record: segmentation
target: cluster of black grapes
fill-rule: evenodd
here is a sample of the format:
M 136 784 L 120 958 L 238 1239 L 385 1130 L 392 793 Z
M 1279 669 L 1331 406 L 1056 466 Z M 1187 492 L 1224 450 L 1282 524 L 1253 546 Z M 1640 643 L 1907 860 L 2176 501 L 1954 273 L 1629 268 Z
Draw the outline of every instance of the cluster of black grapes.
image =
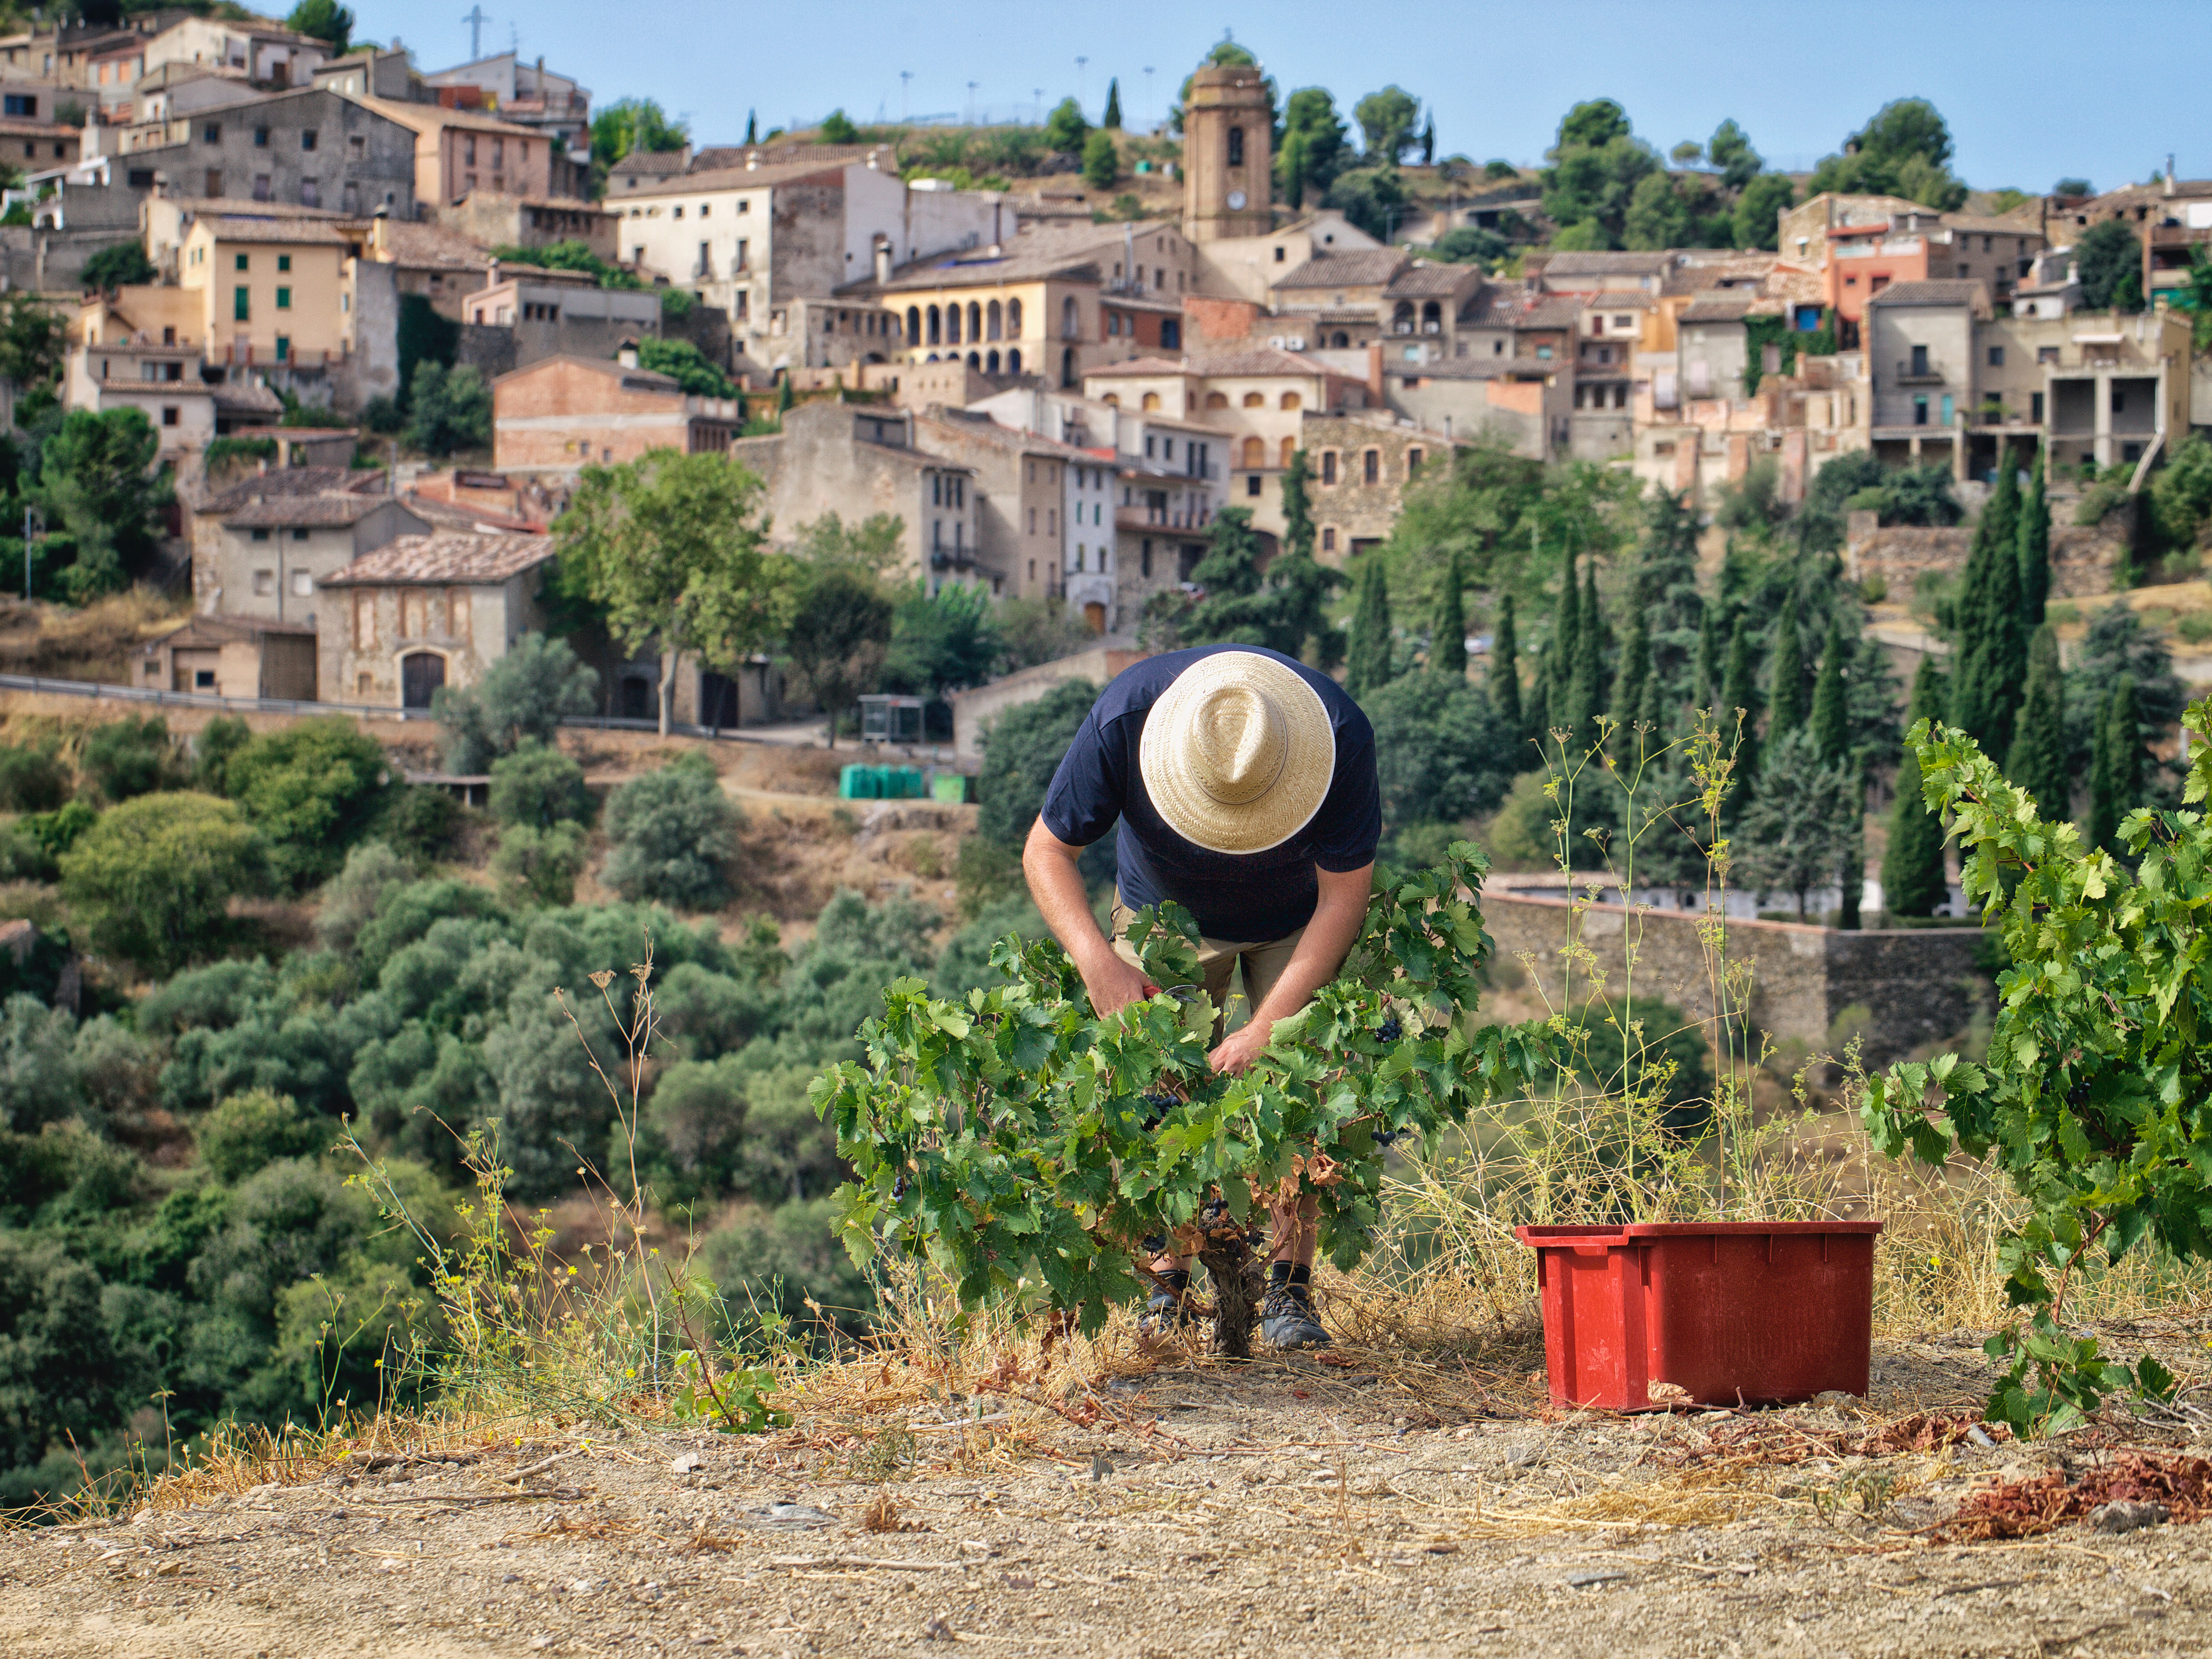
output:
M 1395 1042 L 1403 1036 L 1403 1029 L 1398 1016 L 1394 1012 L 1386 1016 L 1376 1033 L 1380 1040 L 1385 1042 Z
M 1141 1127 L 1147 1131 L 1157 1127 L 1180 1101 L 1171 1091 L 1158 1089 L 1145 1094 L 1140 1099 L 1147 1110 Z

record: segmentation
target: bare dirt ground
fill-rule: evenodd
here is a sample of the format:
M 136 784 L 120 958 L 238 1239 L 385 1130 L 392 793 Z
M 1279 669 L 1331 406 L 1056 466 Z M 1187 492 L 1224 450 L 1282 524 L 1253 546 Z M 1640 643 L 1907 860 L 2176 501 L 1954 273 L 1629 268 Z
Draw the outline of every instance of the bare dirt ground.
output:
M 0 1535 L 0 1650 L 21 1656 L 407 1656 L 703 1652 L 781 1655 L 901 1653 L 963 1642 L 996 1654 L 1765 1655 L 2121 1656 L 2212 1649 L 2212 1538 L 2178 1523 L 2107 1536 L 2075 1523 L 2027 1541 L 1964 1542 L 1954 1510 L 1992 1486 L 2085 1482 L 2137 1445 L 2178 1455 L 2183 1432 L 2121 1419 L 2048 1445 L 1935 1443 L 1970 1431 L 1988 1372 L 1970 1333 L 1878 1346 L 1870 1397 L 1765 1412 L 1550 1413 L 1527 1371 L 1464 1373 L 1443 1393 L 1369 1350 L 1242 1364 L 1137 1354 L 1116 1374 L 1044 1403 L 1017 1376 L 969 1400 L 886 1384 L 895 1412 L 803 1413 L 795 1427 L 744 1441 L 696 1433 L 459 1443 L 323 1469 L 191 1504 L 172 1498 L 131 1520 Z M 2169 1326 L 2132 1334 L 2178 1357 L 2197 1335 Z

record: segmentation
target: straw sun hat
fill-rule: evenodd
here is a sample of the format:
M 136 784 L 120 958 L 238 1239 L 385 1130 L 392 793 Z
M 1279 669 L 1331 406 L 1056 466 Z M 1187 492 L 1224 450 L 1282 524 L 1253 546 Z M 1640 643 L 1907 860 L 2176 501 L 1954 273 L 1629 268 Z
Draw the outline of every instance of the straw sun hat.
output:
M 1151 801 L 1170 827 L 1195 845 L 1230 855 L 1260 853 L 1291 839 L 1312 818 L 1330 788 L 1335 759 L 1333 724 L 1320 695 L 1290 666 L 1255 653 L 1227 650 L 1200 659 L 1182 671 L 1152 708 L 1140 739 L 1139 769 Z

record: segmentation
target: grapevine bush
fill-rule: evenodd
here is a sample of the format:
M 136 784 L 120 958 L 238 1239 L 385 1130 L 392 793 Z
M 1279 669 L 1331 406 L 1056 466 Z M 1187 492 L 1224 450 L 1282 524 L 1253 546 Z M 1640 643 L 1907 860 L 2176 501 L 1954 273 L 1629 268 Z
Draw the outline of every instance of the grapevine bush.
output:
M 1945 814 L 1963 852 L 1965 890 L 1998 926 L 2014 965 L 1998 978 L 1998 1007 L 1984 1067 L 1949 1056 L 1899 1066 L 1871 1082 L 1863 1116 L 1878 1149 L 1940 1166 L 1954 1151 L 2000 1167 L 2032 1207 L 2028 1219 L 2002 1246 L 2008 1300 L 2025 1315 L 1988 1342 L 1988 1352 L 2010 1365 L 1991 1400 L 1991 1413 L 2026 1431 L 2060 1431 L 2077 1425 L 2113 1389 L 2163 1395 L 2172 1379 L 2150 1356 L 2131 1367 L 2106 1358 L 2090 1335 L 2068 1333 L 2060 1322 L 2067 1286 L 2100 1246 L 2108 1263 L 2148 1240 L 2182 1257 L 2212 1255 L 2212 829 L 2200 811 L 2134 811 L 2119 826 L 2127 861 L 2087 846 L 2074 824 L 2048 822 L 1965 733 L 1922 720 L 1910 732 L 1929 809 Z M 2191 705 L 2183 721 L 2204 739 L 2184 793 L 2187 806 L 2212 793 L 2212 700 Z
M 1024 1311 L 1068 1315 L 1087 1334 L 1138 1290 L 1132 1258 L 1153 1234 L 1201 1256 L 1226 1301 L 1218 1243 L 1224 1231 L 1241 1234 L 1269 1200 L 1301 1190 L 1318 1196 L 1323 1249 L 1340 1269 L 1361 1259 L 1377 1228 L 1382 1145 L 1401 1134 L 1434 1142 L 1498 1091 L 1519 1092 L 1555 1063 L 1544 1027 L 1470 1027 L 1491 944 L 1474 904 L 1487 862 L 1474 844 L 1461 841 L 1435 868 L 1401 878 L 1380 868 L 1364 929 L 1342 971 L 1301 1013 L 1276 1025 L 1270 1047 L 1242 1076 L 1216 1075 L 1207 1060 L 1216 1011 L 1198 983 L 1195 925 L 1176 905 L 1140 911 L 1128 934 L 1160 994 L 1102 1019 L 1091 1016 L 1076 969 L 1056 944 L 1006 938 L 992 952 L 1001 982 L 954 1000 L 932 998 L 921 979 L 901 979 L 886 988 L 883 1014 L 861 1028 L 866 1060 L 836 1066 L 813 1083 L 814 1107 L 833 1123 L 855 1178 L 839 1189 L 845 1246 L 863 1267 L 878 1249 L 926 1255 L 953 1282 L 963 1305 L 1007 1297 Z

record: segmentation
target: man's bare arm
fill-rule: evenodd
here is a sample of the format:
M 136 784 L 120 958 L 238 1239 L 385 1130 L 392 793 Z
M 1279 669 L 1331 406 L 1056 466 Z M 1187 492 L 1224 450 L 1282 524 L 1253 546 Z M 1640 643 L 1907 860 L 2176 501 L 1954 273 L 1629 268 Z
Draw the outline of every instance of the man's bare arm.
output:
M 1154 991 L 1141 972 L 1120 958 L 1097 924 L 1077 862 L 1083 848 L 1062 842 L 1048 831 L 1041 817 L 1034 823 L 1024 848 L 1023 865 L 1031 894 L 1048 926 L 1077 966 L 1097 1016 L 1103 1018 Z
M 1319 894 L 1316 907 L 1280 977 L 1244 1027 L 1224 1040 L 1212 1054 L 1211 1063 L 1218 1072 L 1241 1072 L 1266 1048 L 1274 1023 L 1297 1013 L 1338 971 L 1356 941 L 1364 921 L 1372 889 L 1372 864 L 1348 872 L 1316 872 Z

